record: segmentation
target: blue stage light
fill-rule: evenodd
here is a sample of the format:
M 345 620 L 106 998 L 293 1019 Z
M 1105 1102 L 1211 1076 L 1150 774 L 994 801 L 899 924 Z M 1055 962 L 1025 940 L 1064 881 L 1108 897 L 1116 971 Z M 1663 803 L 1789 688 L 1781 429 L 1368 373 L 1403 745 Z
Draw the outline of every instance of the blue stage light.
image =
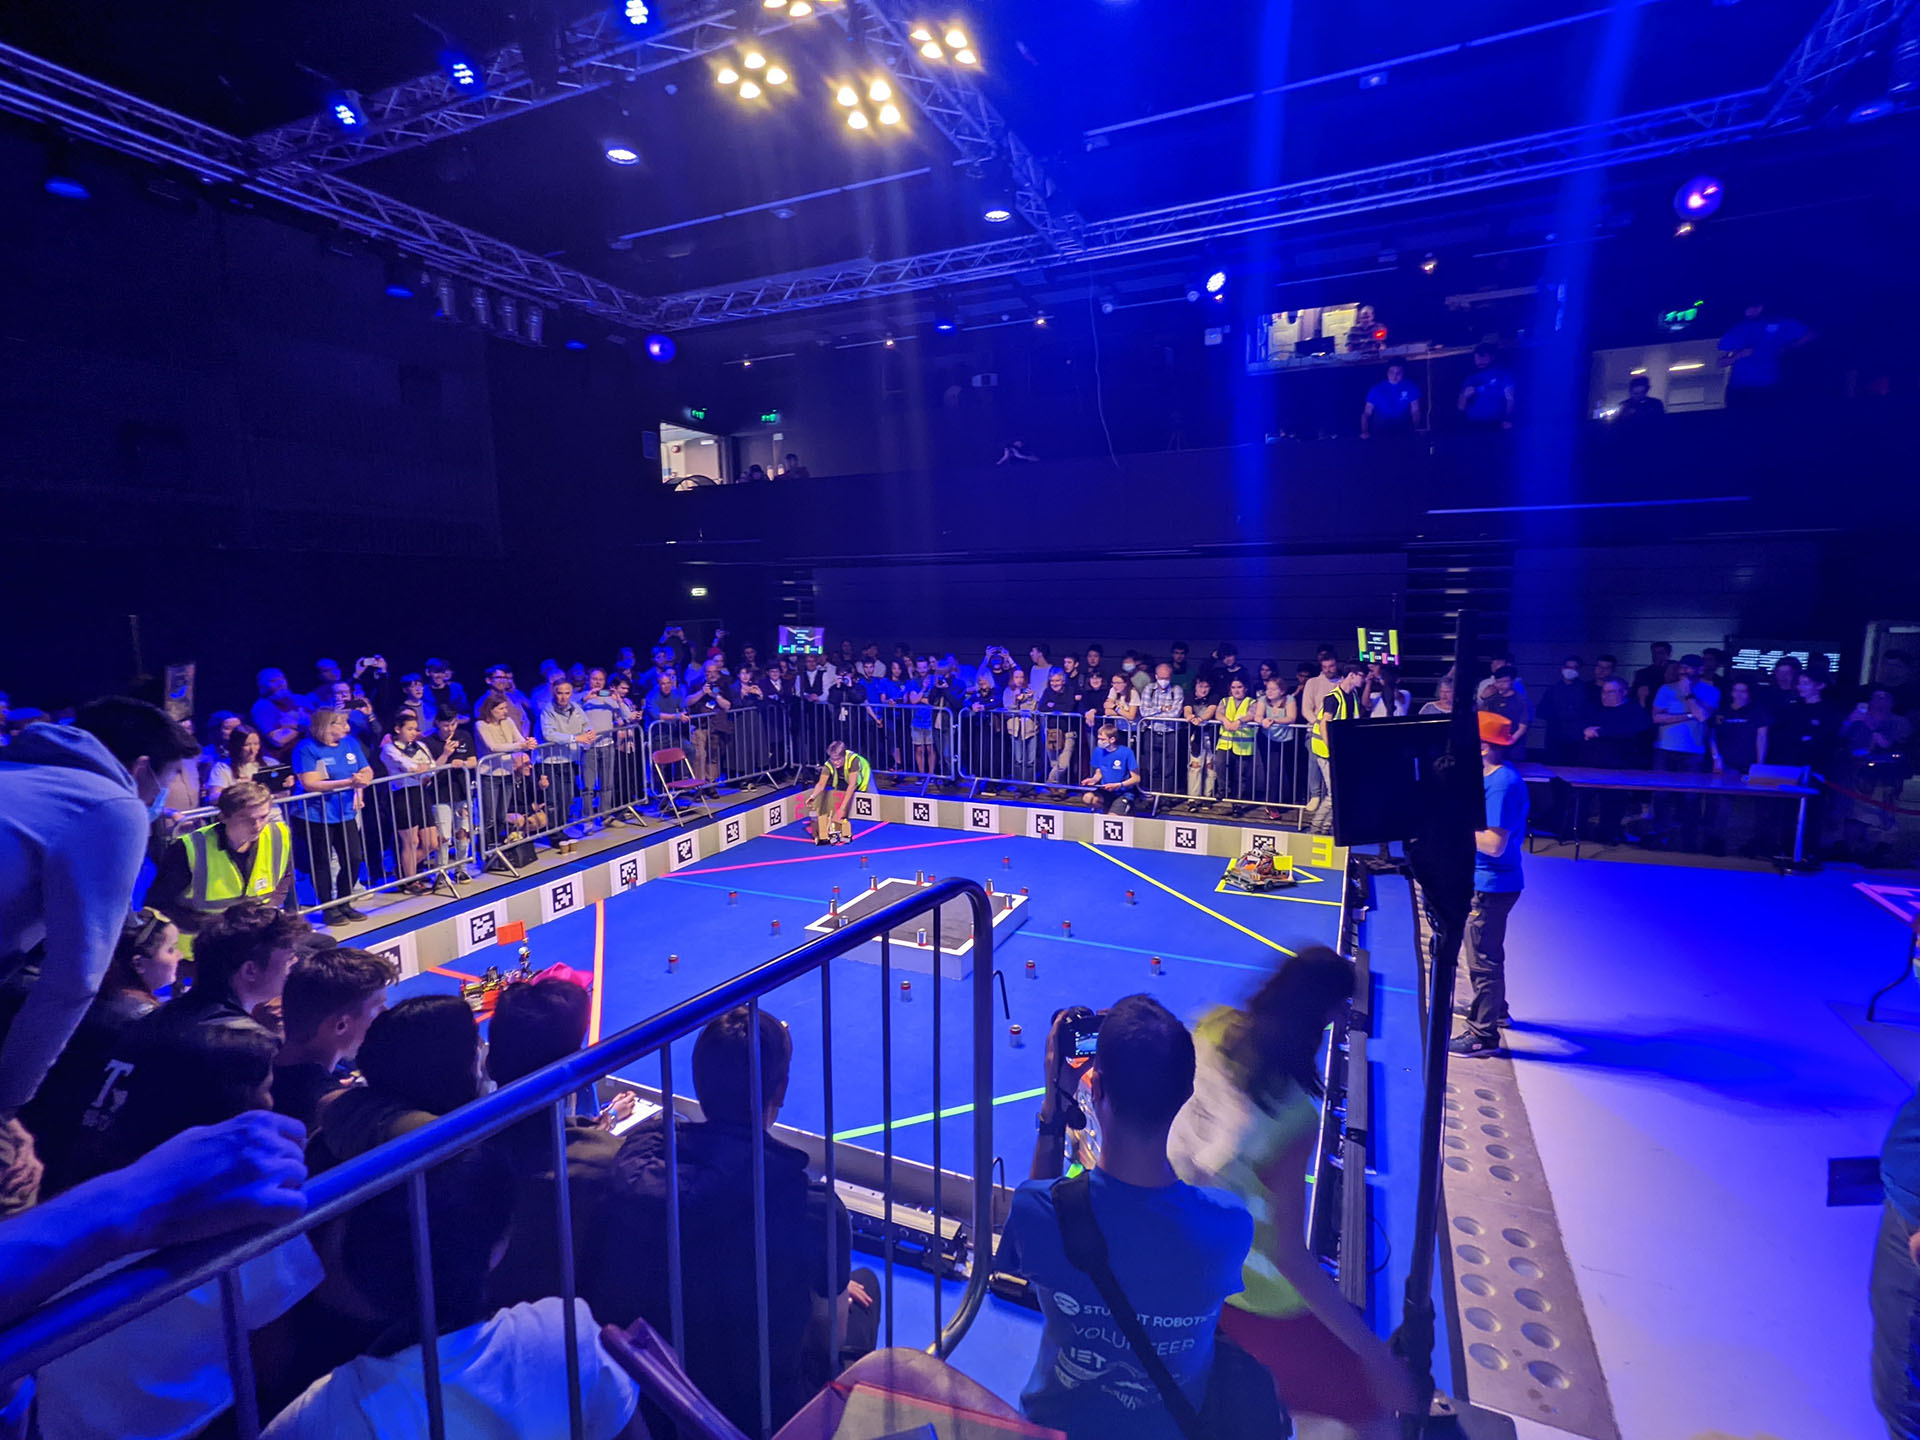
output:
M 1895 106 L 1890 98 L 1884 96 L 1857 104 L 1848 115 L 1849 123 L 1857 124 L 1865 123 L 1891 114 Z
M 326 102 L 328 114 L 335 124 L 343 131 L 351 132 L 366 129 L 367 118 L 358 93 L 351 91 L 341 91 L 329 96 Z
M 1697 176 L 1679 188 L 1674 199 L 1674 211 L 1683 220 L 1698 220 L 1708 218 L 1718 211 L 1724 198 L 1722 183 L 1712 176 Z
M 617 20 L 633 28 L 638 29 L 648 24 L 651 18 L 650 7 L 646 0 L 612 0 L 612 13 Z
M 645 343 L 646 351 L 650 358 L 659 363 L 666 364 L 673 360 L 677 351 L 677 346 L 670 336 L 655 333 L 648 336 Z
M 442 53 L 440 59 L 443 72 L 452 86 L 457 90 L 465 92 L 476 92 L 483 89 L 483 73 L 478 62 L 460 52 L 450 50 Z
M 583 351 L 588 348 L 587 343 L 580 339 L 574 338 L 566 340 L 563 347 L 570 351 Z
M 1216 270 L 1208 275 L 1205 281 L 1205 289 L 1208 294 L 1218 296 L 1223 292 L 1227 282 L 1227 276 L 1225 270 Z
M 62 198 L 77 200 L 86 200 L 91 198 L 91 192 L 78 177 L 64 170 L 60 170 L 49 174 L 43 182 L 43 187 L 47 193 Z

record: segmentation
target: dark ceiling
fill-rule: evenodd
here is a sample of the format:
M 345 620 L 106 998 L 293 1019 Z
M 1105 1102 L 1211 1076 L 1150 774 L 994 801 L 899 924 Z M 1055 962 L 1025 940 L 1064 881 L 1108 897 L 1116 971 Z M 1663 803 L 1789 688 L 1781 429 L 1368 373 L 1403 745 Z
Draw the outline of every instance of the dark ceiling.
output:
M 1097 219 L 1544 130 L 1765 84 L 1818 10 L 1818 0 L 1615 0 L 1481 0 L 1472 6 L 1171 0 L 978 1 L 925 19 L 969 28 L 983 58 L 978 82 L 1059 185 L 1056 206 Z M 713 82 L 718 60 L 697 60 L 357 168 L 362 182 L 646 294 L 873 257 L 917 253 L 1007 233 L 979 218 L 980 180 L 956 168 L 953 149 L 925 117 L 911 112 L 899 131 L 850 132 L 831 96 L 834 81 L 875 71 L 821 0 L 820 13 L 767 38 L 763 48 L 794 75 L 778 103 L 748 107 Z M 475 55 L 591 8 L 577 0 L 427 0 L 418 9 L 385 0 L 202 0 L 194 5 L 78 0 L 5 10 L 0 38 L 231 131 L 250 134 L 313 112 L 330 85 L 370 91 L 431 70 L 449 42 Z M 657 26 L 715 8 L 688 0 L 657 0 Z M 602 158 L 607 138 L 632 142 L 643 163 L 620 170 Z M 1371 89 L 1347 72 L 1397 61 Z M 746 0 L 737 11 L 748 26 L 777 18 Z M 1203 112 L 1144 124 L 1128 123 L 1197 105 Z M 1285 98 L 1239 98 L 1285 81 Z

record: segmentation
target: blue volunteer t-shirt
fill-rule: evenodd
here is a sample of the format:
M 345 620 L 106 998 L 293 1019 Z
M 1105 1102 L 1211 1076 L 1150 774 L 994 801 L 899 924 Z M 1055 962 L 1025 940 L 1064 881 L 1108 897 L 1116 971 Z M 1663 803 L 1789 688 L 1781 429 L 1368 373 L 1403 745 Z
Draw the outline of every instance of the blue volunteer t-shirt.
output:
M 1890 1127 L 1881 1155 L 1881 1175 L 1886 1200 L 1897 1210 L 1909 1226 L 1920 1226 L 1920 1092 L 1916 1092 L 1901 1108 Z
M 1485 828 L 1505 829 L 1508 834 L 1508 844 L 1504 855 L 1495 858 L 1475 850 L 1474 890 L 1492 893 L 1517 893 L 1523 888 L 1522 863 L 1530 804 L 1527 787 L 1518 770 L 1510 765 L 1503 765 L 1483 778 L 1486 810 Z
M 1407 422 L 1412 406 L 1419 398 L 1419 389 L 1404 380 L 1398 383 L 1383 380 L 1370 387 L 1365 402 L 1372 407 L 1374 420 L 1387 424 Z
M 302 775 L 318 771 L 331 780 L 346 780 L 370 764 L 357 740 L 350 737 L 338 744 L 325 746 L 310 738 L 302 740 L 295 748 L 292 761 L 295 774 Z M 342 789 L 315 796 L 303 803 L 305 818 L 331 823 L 348 821 L 353 818 L 355 791 Z
M 1471 375 L 1462 388 L 1471 392 L 1464 412 L 1467 419 L 1478 422 L 1497 421 L 1506 418 L 1506 393 L 1514 387 L 1513 376 L 1501 367 L 1490 366 Z
M 1129 1186 L 1096 1169 L 1090 1177 L 1092 1210 L 1107 1244 L 1116 1276 L 1165 1365 L 1196 1408 L 1203 1402 L 1213 1357 L 1215 1330 L 1224 1300 L 1242 1289 L 1241 1271 L 1253 1240 L 1253 1221 L 1237 1197 L 1226 1191 L 1178 1183 L 1159 1187 Z M 996 1257 L 996 1269 L 1028 1278 L 1036 1288 L 1045 1322 L 1035 1366 L 1021 1396 L 1022 1409 L 1036 1423 L 1067 1432 L 1070 1440 L 1183 1440 L 1156 1386 L 1113 1321 L 1093 1282 L 1065 1257 L 1050 1191 L 1051 1181 L 1030 1179 L 1017 1189 Z
M 1775 386 L 1781 382 L 1780 356 L 1804 338 L 1808 332 L 1799 322 L 1788 318 L 1744 320 L 1726 333 L 1719 342 L 1718 350 L 1729 353 L 1744 350 L 1752 352 L 1731 364 L 1727 383 L 1730 388 Z
M 1096 748 L 1093 757 L 1094 768 L 1102 783 L 1123 784 L 1138 768 L 1137 756 L 1132 748 L 1122 745 L 1109 750 Z

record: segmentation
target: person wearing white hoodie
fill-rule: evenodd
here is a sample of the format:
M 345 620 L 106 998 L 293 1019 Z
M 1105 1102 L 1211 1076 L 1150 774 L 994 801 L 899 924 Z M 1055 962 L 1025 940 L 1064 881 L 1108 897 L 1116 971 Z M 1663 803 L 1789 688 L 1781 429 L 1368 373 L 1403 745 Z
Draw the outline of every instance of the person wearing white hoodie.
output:
M 30 1144 L 14 1115 L 33 1095 L 93 1001 L 128 913 L 153 819 L 180 767 L 199 755 L 193 736 L 156 706 L 124 697 L 107 697 L 81 707 L 72 725 L 37 725 L 20 735 L 0 758 L 0 1171 L 32 1170 Z M 27 1185 L 16 1182 L 0 1198 L 0 1214 L 8 1213 Z

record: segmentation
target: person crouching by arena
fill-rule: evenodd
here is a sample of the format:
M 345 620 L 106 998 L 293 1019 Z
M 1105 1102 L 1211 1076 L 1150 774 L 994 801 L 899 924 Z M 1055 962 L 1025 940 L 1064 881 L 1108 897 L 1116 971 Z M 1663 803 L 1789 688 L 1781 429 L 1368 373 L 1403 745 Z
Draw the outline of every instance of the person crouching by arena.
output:
M 1103 811 L 1125 815 L 1129 813 L 1138 796 L 1141 777 L 1137 756 L 1132 748 L 1119 744 L 1118 726 L 1108 723 L 1102 725 L 1097 733 L 1096 747 L 1092 756 L 1093 772 L 1082 783 L 1092 787 L 1086 799 L 1090 805 Z
M 175 839 L 164 852 L 147 896 L 148 904 L 170 916 L 181 931 L 180 952 L 190 958 L 193 936 L 214 916 L 246 898 L 265 900 L 273 908 L 283 908 L 292 883 L 291 840 L 288 824 L 276 814 L 270 792 L 258 782 L 244 779 L 227 785 L 220 794 L 217 820 Z
M 852 837 L 849 813 L 854 792 L 866 792 L 870 788 L 871 768 L 868 761 L 839 739 L 828 744 L 826 763 L 808 799 L 808 809 L 813 818 L 816 845 L 825 845 L 850 842 Z

